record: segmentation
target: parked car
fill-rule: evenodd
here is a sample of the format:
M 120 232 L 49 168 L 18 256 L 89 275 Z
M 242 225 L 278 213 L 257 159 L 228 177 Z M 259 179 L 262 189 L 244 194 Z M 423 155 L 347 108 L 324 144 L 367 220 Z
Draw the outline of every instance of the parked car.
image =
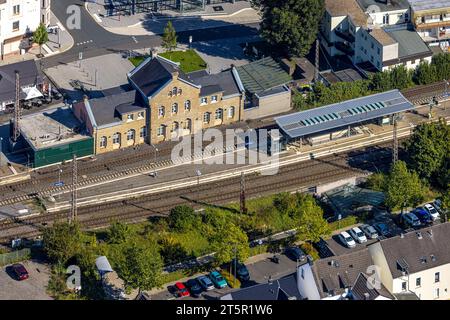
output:
M 188 296 L 190 295 L 189 291 L 182 282 L 178 282 L 174 284 L 175 290 L 175 294 L 179 297 L 183 297 Z
M 248 270 L 246 266 L 243 264 L 233 259 L 230 263 L 231 267 L 231 271 L 233 275 L 236 274 L 236 276 L 239 280 L 244 282 L 250 280 L 250 275 Z
M 219 287 L 219 289 L 227 287 L 228 285 L 226 281 L 221 274 L 217 271 L 214 271 L 210 272 L 209 276 L 211 280 L 218 289 Z
M 356 245 L 356 243 L 350 235 L 345 231 L 344 231 L 340 233 L 339 237 L 342 243 L 349 248 L 354 248 Z
M 290 246 L 292 247 L 288 247 L 285 251 L 286 256 L 290 258 L 291 260 L 296 261 L 302 261 L 306 259 L 306 255 L 299 247 L 295 246 Z
M 410 213 L 404 213 L 402 216 L 402 218 L 406 225 L 412 227 L 417 227 L 421 226 L 421 223 L 418 217 L 412 213 L 408 212 Z
M 388 237 L 390 234 L 388 226 L 384 223 L 378 223 L 373 226 L 379 234 L 380 235 L 386 237 Z
M 431 215 L 428 211 L 423 208 L 420 207 L 415 209 L 412 212 L 420 221 L 423 224 L 427 224 L 432 222 L 433 220 L 432 216 Z
M 192 297 L 199 297 L 203 290 L 201 286 L 197 280 L 195 279 L 189 279 L 186 283 L 186 287 L 187 287 Z
M 426 204 L 425 203 L 424 208 L 430 215 L 433 221 L 440 219 L 440 215 L 437 209 L 431 204 Z
M 350 235 L 359 243 L 362 243 L 367 242 L 367 239 L 365 235 L 361 230 L 360 228 L 356 227 L 355 227 L 349 230 Z
M 205 276 L 200 276 L 195 280 L 197 280 L 202 288 L 207 291 L 212 290 L 214 289 L 214 285 L 209 277 Z
M 444 211 L 442 207 L 442 201 L 440 199 L 436 199 L 432 204 L 439 213 L 444 213 Z
M 16 277 L 19 281 L 25 280 L 29 278 L 29 276 L 28 272 L 25 267 L 21 264 L 13 264 L 11 267 L 11 269 Z
M 374 227 L 369 225 L 363 225 L 362 224 L 361 229 L 365 234 L 367 238 L 372 239 L 376 239 L 378 238 L 378 234 Z

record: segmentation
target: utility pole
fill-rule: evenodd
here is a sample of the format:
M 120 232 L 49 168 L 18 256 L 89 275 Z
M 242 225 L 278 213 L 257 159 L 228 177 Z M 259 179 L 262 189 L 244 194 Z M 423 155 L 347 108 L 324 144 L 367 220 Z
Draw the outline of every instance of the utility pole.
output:
M 20 96 L 20 76 L 18 71 L 15 71 L 15 93 L 14 110 L 14 114 L 13 133 L 11 139 L 14 143 L 18 141 L 20 134 L 19 122 L 21 118 Z
M 394 114 L 393 117 L 393 155 L 392 164 L 395 165 L 395 164 L 398 160 L 398 146 L 397 127 L 397 114 Z
M 243 172 L 241 172 L 240 189 L 240 209 L 241 213 L 246 214 L 247 214 L 246 202 L 245 195 L 245 177 Z
M 69 224 L 77 219 L 77 161 L 76 154 L 73 154 L 72 173 L 72 189 L 71 206 L 71 210 L 69 214 L 68 220 Z
M 315 57 L 315 69 L 314 82 L 317 83 L 319 79 L 319 55 L 320 45 L 319 40 L 316 40 Z

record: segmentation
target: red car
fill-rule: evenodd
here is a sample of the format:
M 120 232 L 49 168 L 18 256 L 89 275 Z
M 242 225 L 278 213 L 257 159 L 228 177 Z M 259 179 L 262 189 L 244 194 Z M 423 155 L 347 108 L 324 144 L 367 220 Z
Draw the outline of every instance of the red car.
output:
M 29 278 L 29 276 L 28 272 L 25 267 L 21 264 L 15 264 L 11 266 L 11 268 L 14 273 L 19 281 L 25 280 Z
M 183 283 L 179 282 L 178 281 L 175 285 L 176 293 L 178 297 L 182 297 L 189 296 L 190 294 L 190 293 Z

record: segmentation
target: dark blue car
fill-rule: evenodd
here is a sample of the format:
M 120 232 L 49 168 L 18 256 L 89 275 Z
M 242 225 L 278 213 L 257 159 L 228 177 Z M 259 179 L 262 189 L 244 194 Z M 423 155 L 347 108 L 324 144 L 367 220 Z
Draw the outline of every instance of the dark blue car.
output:
M 419 219 L 421 223 L 426 224 L 430 223 L 432 222 L 432 218 L 431 216 L 425 209 L 421 208 L 417 208 L 411 212 Z

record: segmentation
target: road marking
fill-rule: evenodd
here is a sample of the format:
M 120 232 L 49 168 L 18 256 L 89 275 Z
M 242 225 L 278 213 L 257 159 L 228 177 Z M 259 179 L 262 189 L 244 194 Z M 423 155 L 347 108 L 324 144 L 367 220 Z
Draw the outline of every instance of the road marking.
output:
M 135 36 L 132 36 L 133 41 L 136 43 L 138 43 L 138 42 Z
M 64 31 L 62 32 L 66 31 L 66 30 L 62 24 L 61 24 L 58 20 L 57 25 L 61 31 Z
M 94 41 L 92 40 L 87 40 L 89 41 L 80 42 L 76 44 L 77 46 L 86 44 L 91 43 Z

